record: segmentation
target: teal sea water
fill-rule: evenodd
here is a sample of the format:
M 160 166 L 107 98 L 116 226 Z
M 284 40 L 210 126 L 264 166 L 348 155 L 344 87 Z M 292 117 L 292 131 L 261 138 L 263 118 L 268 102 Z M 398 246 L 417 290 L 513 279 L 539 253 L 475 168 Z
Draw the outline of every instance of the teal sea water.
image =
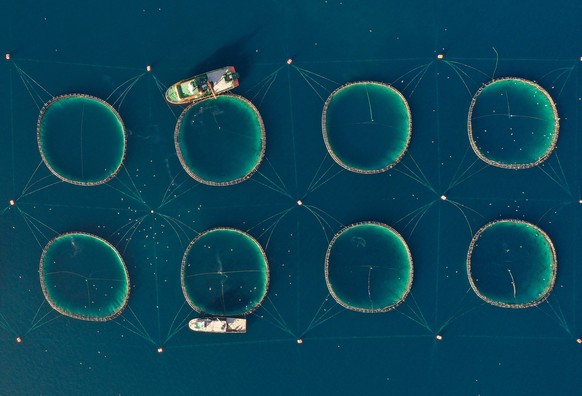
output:
M 582 205 L 580 142 L 582 91 L 581 4 L 573 1 L 484 2 L 311 0 L 224 2 L 206 9 L 209 3 L 195 2 L 33 2 L 3 2 L 0 8 L 0 54 L 11 53 L 10 60 L 0 57 L 0 388 L 2 394 L 103 394 L 144 395 L 236 392 L 240 394 L 442 394 L 485 395 L 576 394 L 582 387 L 578 369 L 582 362 L 580 276 Z M 166 105 L 163 95 L 166 86 L 197 73 L 232 64 L 242 76 L 235 93 L 253 101 L 264 121 L 267 141 L 264 160 L 249 180 L 228 187 L 207 186 L 187 175 L 176 155 L 173 130 L 183 108 Z M 202 232 L 215 227 L 231 227 L 250 233 L 266 251 L 270 272 L 269 292 L 261 307 L 248 317 L 247 335 L 194 334 L 184 325 L 197 315 L 186 302 L 180 286 L 180 264 L 189 242 Z M 527 170 L 509 170 L 487 165 L 475 155 L 468 141 L 467 116 L 472 97 L 484 83 L 507 75 L 537 82 L 553 97 L 560 116 L 560 130 L 556 148 L 545 162 Z M 331 92 L 349 81 L 378 81 L 393 85 L 408 101 L 412 117 L 412 137 L 405 155 L 393 169 L 374 175 L 355 174 L 337 165 L 327 152 L 320 129 L 323 104 Z M 116 177 L 101 186 L 85 187 L 61 181 L 41 162 L 35 127 L 41 107 L 55 96 L 79 92 L 106 100 L 119 112 L 127 131 L 125 162 Z M 555 245 L 558 261 L 557 281 L 549 298 L 534 309 L 506 309 L 485 304 L 471 289 L 466 272 L 467 251 L 474 233 L 487 222 L 505 218 L 523 219 L 544 229 Z M 407 241 L 415 265 L 412 290 L 401 305 L 387 313 L 365 314 L 341 308 L 328 293 L 324 277 L 324 258 L 330 239 L 343 227 L 363 220 L 389 224 Z M 46 303 L 39 281 L 39 262 L 44 245 L 58 234 L 85 231 L 107 240 L 119 251 L 127 267 L 131 288 L 129 304 L 120 316 L 108 322 L 81 321 L 58 314 Z M 83 153 L 110 152 L 103 142 L 84 148 Z

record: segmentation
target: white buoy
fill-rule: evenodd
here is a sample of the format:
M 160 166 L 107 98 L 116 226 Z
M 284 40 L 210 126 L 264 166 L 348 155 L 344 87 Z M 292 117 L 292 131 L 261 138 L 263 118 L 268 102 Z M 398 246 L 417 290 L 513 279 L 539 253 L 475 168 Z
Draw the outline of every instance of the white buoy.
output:
M 149 64 L 147 67 L 146 65 L 146 70 L 147 72 L 151 72 L 151 67 Z
M 5 55 L 5 59 L 8 60 L 10 60 L 11 56 L 10 53 L 6 53 Z
M 440 335 L 436 335 L 436 339 L 440 341 L 441 340 L 444 338 Z
M 440 53 L 442 54 L 438 54 L 437 57 L 437 59 L 441 60 L 444 59 L 444 54 Z
M 441 195 L 440 199 L 444 201 L 448 200 L 447 199 L 446 195 Z
M 160 348 L 157 348 L 157 352 L 160 353 L 162 353 L 164 351 L 162 347 L 158 347 Z
M 580 338 L 579 338 L 576 340 L 578 344 L 582 344 L 582 339 Z
M 154 210 L 150 210 L 150 213 L 153 214 L 154 212 Z
M 21 343 L 22 341 L 21 337 L 16 337 L 16 341 L 17 343 Z
M 13 199 L 9 200 L 9 202 L 10 206 L 14 206 L 15 205 L 15 201 Z
M 298 200 L 297 203 L 298 206 L 302 206 L 303 204 L 301 200 Z
M 298 339 L 297 342 L 297 344 L 302 344 L 303 343 L 302 339 Z
M 293 59 L 291 58 L 290 58 L 285 62 L 289 65 L 291 65 L 293 63 Z

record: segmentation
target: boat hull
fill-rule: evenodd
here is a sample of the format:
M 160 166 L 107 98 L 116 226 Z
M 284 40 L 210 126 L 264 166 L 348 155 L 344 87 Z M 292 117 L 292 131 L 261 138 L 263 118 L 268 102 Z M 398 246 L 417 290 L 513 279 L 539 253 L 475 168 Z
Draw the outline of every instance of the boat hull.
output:
M 166 90 L 165 97 L 167 102 L 171 104 L 180 105 L 192 103 L 216 96 L 229 91 L 235 88 L 239 85 L 238 75 L 233 65 L 225 67 L 213 70 L 176 83 L 171 86 Z

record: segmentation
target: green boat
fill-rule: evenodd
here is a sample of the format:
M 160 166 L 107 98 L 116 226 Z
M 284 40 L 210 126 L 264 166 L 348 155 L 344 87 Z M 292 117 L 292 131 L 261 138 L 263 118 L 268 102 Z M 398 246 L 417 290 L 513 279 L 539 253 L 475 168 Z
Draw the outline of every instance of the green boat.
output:
M 195 102 L 227 92 L 235 88 L 239 85 L 238 74 L 233 66 L 228 66 L 213 70 L 176 83 L 169 87 L 165 93 L 165 97 L 168 103 L 180 105 Z

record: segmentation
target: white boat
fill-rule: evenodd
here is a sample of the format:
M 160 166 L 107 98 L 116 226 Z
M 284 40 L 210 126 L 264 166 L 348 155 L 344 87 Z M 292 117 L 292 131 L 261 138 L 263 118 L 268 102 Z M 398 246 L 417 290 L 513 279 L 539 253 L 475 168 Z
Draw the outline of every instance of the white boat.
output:
M 233 66 L 227 66 L 222 68 L 210 71 L 185 80 L 179 81 L 168 88 L 165 94 L 165 97 L 168 103 L 180 105 L 199 101 L 211 97 L 215 97 L 220 94 L 235 88 L 239 85 L 239 75 Z
M 218 317 L 207 317 L 205 318 L 195 318 L 189 321 L 189 327 L 190 329 L 197 332 L 216 333 L 246 333 L 246 319 L 242 318 Z

